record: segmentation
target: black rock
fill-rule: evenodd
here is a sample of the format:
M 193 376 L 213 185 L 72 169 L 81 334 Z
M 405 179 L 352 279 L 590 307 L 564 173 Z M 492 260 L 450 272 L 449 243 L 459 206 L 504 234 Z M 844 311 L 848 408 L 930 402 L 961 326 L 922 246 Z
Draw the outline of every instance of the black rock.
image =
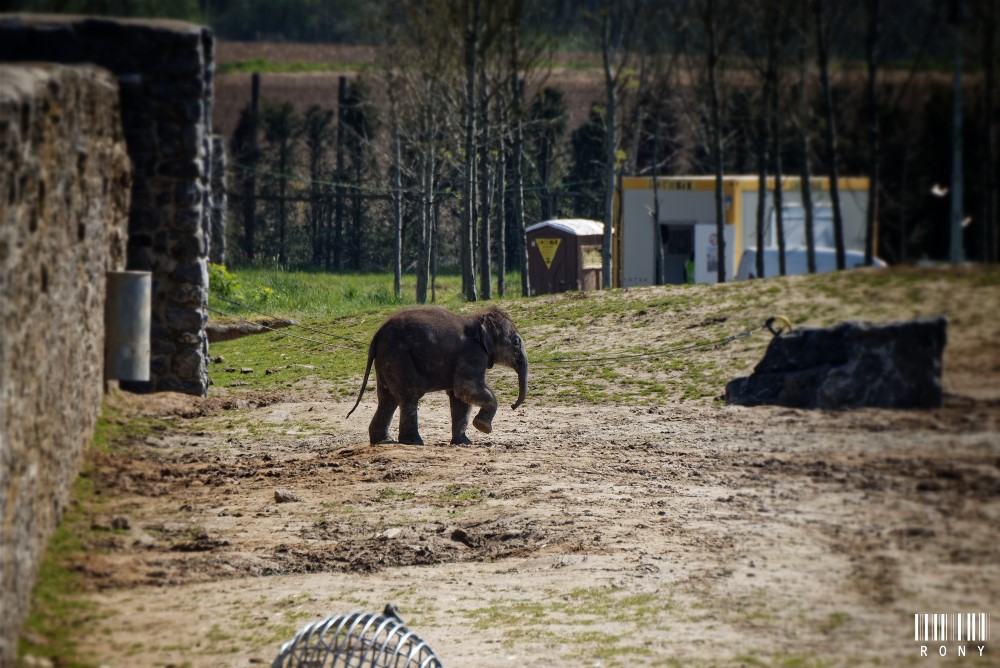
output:
M 942 402 L 941 376 L 943 351 L 946 341 L 947 319 L 943 316 L 881 325 L 849 321 L 829 328 L 801 329 L 775 336 L 751 376 L 734 379 L 726 385 L 726 404 L 751 405 L 767 404 L 803 408 L 845 408 L 868 407 L 897 408 L 938 408 Z

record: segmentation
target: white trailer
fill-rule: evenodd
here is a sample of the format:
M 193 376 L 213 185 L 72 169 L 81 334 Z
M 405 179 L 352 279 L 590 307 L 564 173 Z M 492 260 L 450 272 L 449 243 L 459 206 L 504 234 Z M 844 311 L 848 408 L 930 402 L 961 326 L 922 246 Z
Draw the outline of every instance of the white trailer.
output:
M 711 176 L 659 177 L 657 187 L 659 206 L 659 240 L 664 250 L 664 283 L 713 283 L 717 281 L 718 251 L 715 206 L 715 179 Z M 614 230 L 614 285 L 619 288 L 657 284 L 657 230 L 653 223 L 653 179 L 649 177 L 628 177 L 622 179 L 620 191 L 616 193 Z M 759 198 L 758 176 L 725 176 L 723 181 L 725 256 L 725 275 L 728 281 L 738 277 L 737 270 L 745 250 L 756 250 L 757 206 Z M 869 180 L 864 177 L 841 177 L 839 190 L 846 250 L 864 251 L 866 212 Z M 799 177 L 784 177 L 782 181 L 782 208 L 786 250 L 805 248 L 804 214 Z M 815 247 L 829 249 L 834 247 L 829 181 L 826 177 L 810 180 L 814 213 Z M 777 248 L 772 177 L 766 181 L 764 249 Z

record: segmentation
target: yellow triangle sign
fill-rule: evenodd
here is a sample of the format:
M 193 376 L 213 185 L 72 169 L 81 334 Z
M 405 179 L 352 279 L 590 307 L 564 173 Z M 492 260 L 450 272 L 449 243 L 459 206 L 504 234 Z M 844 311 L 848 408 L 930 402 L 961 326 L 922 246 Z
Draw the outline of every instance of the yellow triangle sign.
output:
M 536 238 L 535 242 L 546 265 L 547 269 L 551 269 L 551 265 L 557 250 L 560 244 L 561 240 L 560 238 Z

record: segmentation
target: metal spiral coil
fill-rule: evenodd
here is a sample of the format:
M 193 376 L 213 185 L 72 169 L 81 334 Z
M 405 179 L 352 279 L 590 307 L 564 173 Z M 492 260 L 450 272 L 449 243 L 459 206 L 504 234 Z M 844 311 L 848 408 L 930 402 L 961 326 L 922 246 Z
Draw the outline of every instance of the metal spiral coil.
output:
M 325 668 L 369 666 L 373 668 L 443 668 L 440 660 L 427 644 L 404 625 L 395 606 L 389 603 L 381 614 L 355 612 L 313 622 L 301 629 L 291 641 L 284 643 L 271 668 Z

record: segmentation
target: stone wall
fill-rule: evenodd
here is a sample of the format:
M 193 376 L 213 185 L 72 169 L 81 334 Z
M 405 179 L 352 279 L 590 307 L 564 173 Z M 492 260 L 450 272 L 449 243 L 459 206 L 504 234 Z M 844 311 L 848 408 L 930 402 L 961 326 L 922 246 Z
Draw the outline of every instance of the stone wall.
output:
M 122 382 L 122 387 L 135 391 L 179 391 L 204 396 L 208 388 L 206 334 L 210 213 L 208 209 L 212 142 L 209 132 L 213 99 L 214 37 L 208 29 L 178 21 L 0 14 L 0 60 L 94 63 L 111 71 L 120 82 L 121 120 L 134 172 L 129 228 L 127 269 L 153 273 L 153 308 L 151 326 L 151 379 L 148 383 Z
M 102 402 L 104 357 L 104 311 L 106 271 L 124 269 L 131 178 L 119 113 L 117 81 L 107 72 L 91 66 L 70 67 L 46 64 L 0 65 L 0 222 L 0 518 L 0 666 L 13 666 L 19 627 L 27 612 L 38 563 L 68 499 L 81 454 L 91 436 Z

